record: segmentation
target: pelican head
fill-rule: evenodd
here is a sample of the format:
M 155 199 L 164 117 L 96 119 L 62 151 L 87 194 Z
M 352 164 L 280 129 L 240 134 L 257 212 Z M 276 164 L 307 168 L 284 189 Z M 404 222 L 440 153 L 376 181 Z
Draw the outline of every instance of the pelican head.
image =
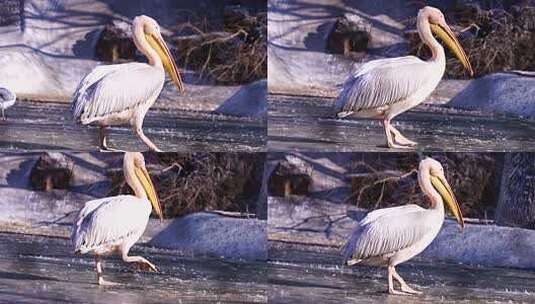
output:
M 133 39 L 137 48 L 148 57 L 150 63 L 154 64 L 158 57 L 160 59 L 164 68 L 169 75 L 179 91 L 180 92 L 184 92 L 184 86 L 179 72 L 175 62 L 161 34 L 159 25 L 153 18 L 143 15 L 134 18 L 132 26 Z
M 442 165 L 437 161 L 428 157 L 420 162 L 418 176 L 421 187 L 424 192 L 429 192 L 428 188 L 432 187 L 440 196 L 456 219 L 460 226 L 461 230 L 464 228 L 464 222 L 460 207 L 450 186 L 446 179 Z
M 423 41 L 425 41 L 425 34 L 422 34 L 423 29 L 421 28 L 423 24 L 428 23 L 430 27 L 431 32 L 438 36 L 448 47 L 472 77 L 474 73 L 468 58 L 463 49 L 460 43 L 453 32 L 447 24 L 443 13 L 438 8 L 427 6 L 419 10 L 417 18 L 418 30 Z
M 153 184 L 150 178 L 148 171 L 146 170 L 144 156 L 138 152 L 126 152 L 124 156 L 123 167 L 126 181 L 138 197 L 146 197 L 150 202 L 154 211 L 160 219 L 163 219 L 163 215 L 161 207 Z

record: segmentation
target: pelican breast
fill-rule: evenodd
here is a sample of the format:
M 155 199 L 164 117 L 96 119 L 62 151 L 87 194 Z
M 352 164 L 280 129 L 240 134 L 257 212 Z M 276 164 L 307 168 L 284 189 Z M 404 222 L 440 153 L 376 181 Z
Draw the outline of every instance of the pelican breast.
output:
M 414 56 L 406 56 L 404 57 L 375 60 L 364 64 L 351 75 L 345 83 L 335 103 L 335 110 L 339 117 L 344 117 L 362 111 L 377 109 L 385 109 L 389 106 L 409 100 L 415 103 L 423 101 L 435 88 L 442 77 L 445 67 L 437 66 L 436 62 L 426 62 Z
M 82 124 L 86 124 L 115 116 L 119 116 L 139 107 L 144 106 L 147 110 L 153 104 L 163 87 L 165 76 L 163 68 L 146 64 L 134 62 L 114 65 L 106 65 L 98 66 L 82 79 L 73 96 L 71 111 L 74 119 Z
M 119 196 L 111 197 L 94 200 L 87 202 L 81 210 L 75 220 L 71 237 L 73 243 L 75 247 L 75 252 L 79 252 L 83 254 L 90 252 L 98 254 L 105 254 L 113 252 L 116 248 L 125 244 L 130 245 L 134 244 L 141 236 L 146 228 L 151 211 L 151 203 L 146 199 L 142 199 L 129 195 L 121 195 Z

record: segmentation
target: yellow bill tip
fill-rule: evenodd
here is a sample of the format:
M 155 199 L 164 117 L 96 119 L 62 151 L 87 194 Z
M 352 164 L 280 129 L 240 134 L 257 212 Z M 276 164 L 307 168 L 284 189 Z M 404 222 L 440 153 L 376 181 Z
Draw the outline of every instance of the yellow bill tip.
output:
M 147 40 L 156 51 L 162 62 L 162 64 L 165 70 L 169 75 L 176 87 L 179 92 L 183 93 L 185 90 L 181 75 L 176 65 L 176 63 L 173 57 L 161 35 L 154 35 L 148 34 L 146 36 Z
M 155 214 L 163 221 L 163 212 L 156 191 L 149 174 L 145 167 L 136 167 L 135 172 L 137 176 L 140 181 L 142 186 L 145 191 L 147 198 L 150 202 L 153 208 Z
M 451 212 L 458 223 L 462 233 L 464 227 L 464 221 L 460 207 L 452 190 L 449 184 L 446 179 L 442 175 L 435 176 L 431 175 L 431 182 L 434 187 L 443 199 L 446 206 Z
M 456 58 L 460 61 L 463 66 L 469 73 L 472 78 L 474 76 L 474 72 L 469 60 L 469 59 L 459 41 L 455 35 L 449 27 L 445 24 L 431 24 L 430 26 L 433 33 L 435 33 L 446 45 L 452 52 Z

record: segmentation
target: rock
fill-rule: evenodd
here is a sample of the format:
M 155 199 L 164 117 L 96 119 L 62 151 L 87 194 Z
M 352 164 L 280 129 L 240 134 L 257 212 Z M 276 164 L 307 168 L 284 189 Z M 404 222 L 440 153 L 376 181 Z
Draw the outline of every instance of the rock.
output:
M 30 172 L 30 183 L 34 189 L 49 192 L 55 189 L 69 189 L 73 171 L 73 163 L 65 157 L 65 154 L 49 152 L 40 156 Z
M 528 77 L 513 73 L 495 73 L 474 80 L 463 90 L 449 102 L 450 106 L 464 109 L 477 110 L 494 113 L 511 114 L 528 118 L 535 118 L 535 77 Z
M 291 195 L 309 195 L 312 179 L 311 175 L 313 170 L 312 166 L 300 159 L 292 156 L 291 159 L 283 160 L 278 163 L 271 175 L 268 182 L 268 190 L 270 195 L 277 196 L 287 197 Z
M 535 259 L 533 253 L 533 244 L 535 241 L 535 231 L 527 229 L 504 227 L 492 225 L 481 225 L 467 224 L 462 232 L 460 232 L 458 226 L 454 221 L 446 220 L 441 231 L 436 238 L 431 244 L 421 255 L 422 260 L 434 261 L 438 260 L 459 263 L 475 265 L 481 265 L 489 267 L 508 267 L 534 269 L 535 265 Z
M 352 20 L 347 16 L 337 19 L 331 31 L 328 35 L 326 43 L 326 50 L 335 54 L 342 54 L 346 56 L 351 56 L 351 53 L 365 52 L 367 50 L 370 39 L 370 35 L 369 31 L 365 30 L 363 25 Z
M 212 255 L 234 259 L 257 260 L 267 260 L 267 234 L 266 221 L 228 217 L 215 214 L 201 212 L 176 219 L 149 241 L 149 245 L 161 248 L 189 251 L 194 253 L 198 253 Z
M 496 220 L 499 225 L 531 229 L 535 229 L 535 154 L 531 153 L 507 153 L 504 157 L 504 163 L 500 186 L 499 197 L 495 213 Z
M 308 197 L 291 198 L 269 197 L 268 202 L 269 233 L 270 241 L 275 240 L 281 240 L 290 242 L 301 243 L 305 246 L 318 245 L 331 246 L 338 249 L 344 242 L 346 238 L 350 234 L 356 223 L 354 219 L 360 220 L 365 216 L 365 212 L 356 209 L 354 205 L 333 203 L 326 200 L 315 199 Z
M 95 54 L 98 60 L 114 62 L 120 59 L 134 60 L 136 56 L 136 47 L 132 39 L 131 25 L 125 21 L 115 20 L 110 24 L 106 25 L 102 31 L 97 41 L 95 52 Z
M 214 112 L 227 115 L 240 116 L 265 117 L 267 112 L 267 80 L 263 79 L 243 87 L 237 92 L 218 107 Z

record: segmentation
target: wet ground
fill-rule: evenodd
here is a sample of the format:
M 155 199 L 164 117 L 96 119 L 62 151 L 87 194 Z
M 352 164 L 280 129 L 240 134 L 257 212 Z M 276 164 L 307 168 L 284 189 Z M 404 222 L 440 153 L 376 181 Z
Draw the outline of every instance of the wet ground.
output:
M 415 303 L 533 303 L 535 299 L 535 271 L 495 268 L 489 268 L 441 263 L 408 262 L 397 266 L 398 272 L 412 288 L 423 291 L 424 295 L 412 296 L 394 296 L 387 293 L 386 269 L 362 266 L 342 267 L 334 255 L 287 250 L 283 253 L 270 251 L 270 261 L 268 265 L 269 283 L 269 303 Z
M 341 267 L 337 256 L 331 252 L 313 252 L 294 249 L 270 249 L 270 263 L 231 262 L 207 257 L 189 257 L 169 251 L 141 246 L 135 246 L 131 253 L 145 256 L 160 267 L 158 273 L 137 271 L 115 257 L 106 259 L 104 271 L 106 279 L 123 284 L 115 287 L 102 287 L 95 284 L 94 264 L 92 257 L 80 257 L 72 255 L 69 241 L 65 239 L 17 234 L 0 233 L 0 303 L 150 303 L 173 302 L 202 303 L 213 302 L 230 303 L 352 303 L 526 303 L 532 303 L 535 299 L 535 271 L 499 268 L 489 268 L 454 264 L 411 261 L 398 266 L 398 271 L 412 287 L 425 292 L 419 296 L 392 296 L 387 293 L 386 269 L 361 266 L 351 267 Z
M 335 100 L 331 98 L 279 95 L 269 95 L 268 100 L 269 105 L 268 132 L 268 149 L 276 151 L 294 150 L 307 151 L 394 151 L 385 147 L 386 140 L 381 122 L 377 120 L 350 118 L 342 120 L 333 118 L 332 105 Z M 472 111 L 463 111 L 445 107 L 424 105 L 402 114 L 394 120 L 394 126 L 407 137 L 419 143 L 416 149 L 427 151 L 535 151 L 535 122 L 517 118 L 485 114 Z
M 231 262 L 205 257 L 196 258 L 179 256 L 168 251 L 140 246 L 135 246 L 130 253 L 143 255 L 159 267 L 159 272 L 138 272 L 117 258 L 108 258 L 104 265 L 104 274 L 106 279 L 123 285 L 115 287 L 102 287 L 95 284 L 94 262 L 92 258 L 73 256 L 69 240 L 64 239 L 16 234 L 0 233 L 0 303 L 172 303 L 200 303 L 215 302 L 252 303 L 256 302 L 263 303 L 267 302 L 265 264 L 258 263 Z
M 265 120 L 245 117 L 234 117 L 207 112 L 193 111 L 184 111 L 173 109 L 150 109 L 144 120 L 144 132 L 161 150 L 178 152 L 183 151 L 203 151 L 248 152 L 265 151 L 266 132 L 265 127 Z M 0 121 L 0 151 L 21 150 L 98 150 L 98 128 L 93 126 L 81 126 L 74 123 L 71 118 L 70 105 L 66 103 L 36 102 L 20 101 L 6 112 L 7 121 Z M 143 142 L 136 137 L 129 126 L 108 128 L 108 142 L 111 147 L 118 149 L 134 151 L 143 151 L 148 149 Z

